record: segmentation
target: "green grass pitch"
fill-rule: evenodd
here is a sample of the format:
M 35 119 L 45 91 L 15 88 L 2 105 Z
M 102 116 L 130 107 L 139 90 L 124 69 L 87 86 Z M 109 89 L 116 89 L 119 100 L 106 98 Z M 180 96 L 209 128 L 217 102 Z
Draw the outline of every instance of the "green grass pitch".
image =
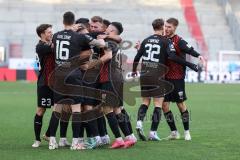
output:
M 187 142 L 182 139 L 174 141 L 146 142 L 138 142 L 133 148 L 127 149 L 112 150 L 105 148 L 92 150 L 78 151 L 70 151 L 68 148 L 49 151 L 47 143 L 43 141 L 42 146 L 36 150 L 31 147 L 34 138 L 33 127 L 33 119 L 36 108 L 36 84 L 21 82 L 12 83 L 0 82 L 0 160 L 36 160 L 40 159 L 47 160 L 75 160 L 112 160 L 164 160 L 240 160 L 240 84 L 189 84 L 186 86 L 188 98 L 187 104 L 191 113 L 191 128 L 192 142 Z M 135 106 L 125 106 L 131 115 L 133 125 L 135 128 L 137 110 L 141 101 L 139 100 Z M 164 118 L 159 127 L 158 132 L 162 138 L 168 136 L 169 131 Z M 177 126 L 182 136 L 183 134 L 183 128 L 176 105 L 172 104 L 172 110 L 177 117 Z M 148 118 L 144 125 L 146 135 L 150 127 L 150 116 L 152 112 L 152 107 L 148 112 Z M 50 109 L 45 116 L 42 133 L 46 130 L 50 115 Z M 70 142 L 71 138 L 71 129 L 69 125 L 69 131 L 68 136 Z

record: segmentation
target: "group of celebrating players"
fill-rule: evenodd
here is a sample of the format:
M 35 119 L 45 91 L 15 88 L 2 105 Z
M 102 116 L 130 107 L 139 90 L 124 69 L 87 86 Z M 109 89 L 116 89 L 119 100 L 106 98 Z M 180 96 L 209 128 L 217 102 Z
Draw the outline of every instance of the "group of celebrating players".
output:
M 58 32 L 53 35 L 52 30 L 52 25 L 48 24 L 42 24 L 37 27 L 36 31 L 40 39 L 36 47 L 36 51 L 39 63 L 39 74 L 37 84 L 37 88 L 38 106 L 34 121 L 35 140 L 32 147 L 37 148 L 41 145 L 41 140 L 40 136 L 41 132 L 43 115 L 48 107 L 53 109 L 48 128 L 42 138 L 49 142 L 49 149 L 52 150 L 61 147 L 68 147 L 72 150 L 93 149 L 102 146 L 110 144 L 110 138 L 107 131 L 106 119 L 115 139 L 110 147 L 111 149 L 132 147 L 137 141 L 133 131 L 129 115 L 123 105 L 123 93 L 124 79 L 122 75 L 122 57 L 121 46 L 122 38 L 120 36 L 124 29 L 120 22 L 110 22 L 98 16 L 94 16 L 90 20 L 86 18 L 81 18 L 75 21 L 75 15 L 71 12 L 66 12 L 63 16 L 63 20 L 64 30 Z M 149 133 L 148 140 L 159 141 L 160 139 L 157 134 L 157 130 L 161 119 L 162 111 L 171 130 L 170 136 L 167 139 L 179 139 L 180 135 L 176 127 L 173 114 L 170 109 L 170 102 L 175 102 L 181 112 L 184 129 L 184 134 L 185 140 L 191 140 L 189 129 L 189 113 L 184 102 L 186 98 L 184 81 L 186 66 L 195 71 L 199 70 L 197 65 L 186 61 L 186 54 L 189 54 L 204 61 L 203 57 L 198 53 L 185 41 L 175 33 L 178 24 L 178 20 L 174 18 L 169 18 L 165 23 L 163 19 L 155 19 L 152 24 L 155 33 L 136 45 L 137 53 L 134 59 L 132 70 L 132 75 L 134 78 L 138 74 L 137 67 L 140 60 L 142 57 L 140 80 L 142 103 L 139 108 L 138 113 L 136 129 L 140 140 L 146 141 L 147 139 L 143 130 L 143 122 L 152 98 L 155 107 L 152 116 L 152 122 L 151 129 Z M 72 144 L 67 141 L 67 130 L 70 117 L 72 124 Z M 60 139 L 57 144 L 56 133 L 60 122 Z M 87 138 L 84 138 L 84 131 L 86 130 Z M 123 133 L 124 137 L 120 134 Z

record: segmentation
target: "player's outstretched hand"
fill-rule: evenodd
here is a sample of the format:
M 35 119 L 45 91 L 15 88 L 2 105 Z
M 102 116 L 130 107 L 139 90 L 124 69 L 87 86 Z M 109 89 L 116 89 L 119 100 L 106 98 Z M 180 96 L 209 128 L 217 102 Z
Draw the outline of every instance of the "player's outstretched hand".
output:
M 206 63 L 205 61 L 205 58 L 202 56 L 201 56 L 198 57 L 200 62 L 204 67 Z
M 101 34 L 97 36 L 97 39 L 106 39 L 108 35 L 104 34 Z
M 106 42 L 103 40 L 105 39 L 98 39 L 100 45 L 98 46 L 101 48 L 107 47 L 105 46 L 107 45 Z
M 81 28 L 81 25 L 79 24 L 74 24 L 72 28 L 73 31 L 76 32 Z
M 193 63 L 190 67 L 189 65 L 189 68 L 196 72 L 198 72 L 199 68 L 198 65 L 194 64 Z

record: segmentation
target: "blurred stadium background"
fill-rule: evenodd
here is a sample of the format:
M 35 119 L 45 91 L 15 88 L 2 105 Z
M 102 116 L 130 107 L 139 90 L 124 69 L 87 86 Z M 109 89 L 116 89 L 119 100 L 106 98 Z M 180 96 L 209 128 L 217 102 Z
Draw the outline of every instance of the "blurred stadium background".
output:
M 72 159 L 101 160 L 111 159 L 118 160 L 126 159 L 137 160 L 154 160 L 158 159 L 165 160 L 239 160 L 240 136 L 239 132 L 240 110 L 239 106 L 240 84 L 186 84 L 188 99 L 187 104 L 191 113 L 191 127 L 192 141 L 188 143 L 182 139 L 178 141 L 144 142 L 138 142 L 135 147 L 127 150 L 110 150 L 106 147 L 102 149 L 90 150 L 80 152 L 73 152 L 68 149 L 60 149 L 52 152 L 48 151 L 47 142 L 43 142 L 42 147 L 36 150 L 31 147 L 33 140 L 33 118 L 36 108 L 36 83 L 25 83 L 25 80 L 35 82 L 37 78 L 37 71 L 35 57 L 35 46 L 38 40 L 35 30 L 40 23 L 49 23 L 53 24 L 55 32 L 62 29 L 62 13 L 71 10 L 76 14 L 76 18 L 83 17 L 89 18 L 93 16 L 98 15 L 111 21 L 119 21 L 123 23 L 125 30 L 123 34 L 123 39 L 132 42 L 132 46 L 123 52 L 128 56 L 129 63 L 137 53 L 133 46 L 137 40 L 141 40 L 152 33 L 151 22 L 158 17 L 164 18 L 175 17 L 179 19 L 180 23 L 177 33 L 185 39 L 206 57 L 208 63 L 201 73 L 188 71 L 186 81 L 190 82 L 227 83 L 240 83 L 240 0 L 0 0 L 0 81 L 6 81 L 0 83 L 0 155 L 2 160 L 23 160 L 42 159 L 51 160 L 55 159 L 60 160 Z M 136 123 L 136 113 L 141 102 L 138 98 L 136 105 L 125 105 L 130 115 L 134 128 Z M 164 119 L 158 131 L 162 139 L 169 135 L 169 129 Z M 172 105 L 172 110 L 176 118 L 177 125 L 181 134 L 183 133 L 182 124 L 177 107 Z M 146 134 L 151 124 L 151 115 L 153 107 L 152 105 L 147 116 L 145 127 Z M 51 113 L 50 109 L 45 115 L 42 133 L 47 129 Z M 71 136 L 70 124 L 68 138 Z
M 178 28 L 177 33 L 184 38 L 201 53 L 206 57 L 208 63 L 201 73 L 188 72 L 186 81 L 193 82 L 203 81 L 208 82 L 240 82 L 240 76 L 240 47 L 240 5 L 239 0 L 123 0 L 121 1 L 115 0 L 25 0 L 0 0 L 0 81 L 6 81 L 27 80 L 32 81 L 36 80 L 36 75 L 34 70 L 36 69 L 35 60 L 35 46 L 38 40 L 35 30 L 36 26 L 42 23 L 49 23 L 54 25 L 54 31 L 62 30 L 62 14 L 66 11 L 71 10 L 76 14 L 76 18 L 85 17 L 89 18 L 95 15 L 98 15 L 111 21 L 119 21 L 123 23 L 125 30 L 123 34 L 124 40 L 130 41 L 133 45 L 139 40 L 141 40 L 152 33 L 151 24 L 152 20 L 158 17 L 164 18 L 175 17 L 180 20 L 180 24 Z M 123 52 L 128 55 L 128 60 L 131 61 L 135 55 L 136 52 L 133 46 Z

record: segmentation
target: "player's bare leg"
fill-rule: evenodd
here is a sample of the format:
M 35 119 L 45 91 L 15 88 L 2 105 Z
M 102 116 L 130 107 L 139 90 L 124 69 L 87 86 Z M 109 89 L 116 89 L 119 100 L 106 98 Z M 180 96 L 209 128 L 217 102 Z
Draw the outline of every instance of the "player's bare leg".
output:
M 157 134 L 157 130 L 161 119 L 162 106 L 164 98 L 162 97 L 160 98 L 153 98 L 154 108 L 153 114 L 152 117 L 152 121 L 151 128 L 148 139 L 154 141 L 160 141 L 160 139 Z
M 143 121 L 146 115 L 148 108 L 148 107 L 150 104 L 151 98 L 147 97 L 142 97 L 142 103 L 140 107 L 139 106 L 138 115 L 136 128 L 139 138 L 140 139 L 144 141 L 146 141 L 147 140 L 143 130 Z
M 171 131 L 170 135 L 166 138 L 169 140 L 173 140 L 180 139 L 180 135 L 178 131 L 177 130 L 174 118 L 174 116 L 170 109 L 170 102 L 163 102 L 163 107 L 162 107 L 165 118 Z
M 190 139 L 191 141 L 191 137 L 189 129 L 189 124 L 190 118 L 189 113 L 187 109 L 186 104 L 183 102 L 179 103 L 177 103 L 177 105 L 179 109 L 179 110 L 181 113 L 182 120 L 185 132 L 184 130 L 184 134 L 185 140 L 189 141 Z

